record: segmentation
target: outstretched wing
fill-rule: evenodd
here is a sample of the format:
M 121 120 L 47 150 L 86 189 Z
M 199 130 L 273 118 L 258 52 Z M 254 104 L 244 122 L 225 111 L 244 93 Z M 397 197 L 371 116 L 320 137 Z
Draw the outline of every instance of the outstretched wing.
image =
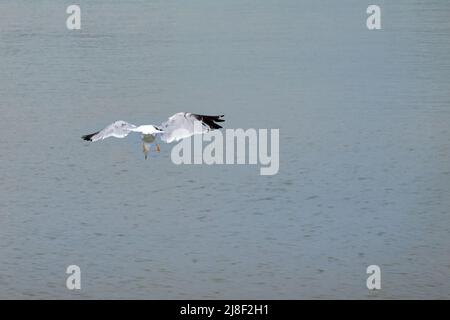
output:
M 161 135 L 161 140 L 167 143 L 189 137 L 195 134 L 200 134 L 205 133 L 211 130 L 222 128 L 217 122 L 223 122 L 223 115 L 215 116 L 210 116 L 181 112 L 173 115 L 165 122 L 160 125 L 160 127 L 163 132 Z
M 123 138 L 127 136 L 136 126 L 121 120 L 118 120 L 101 130 L 91 134 L 83 135 L 82 138 L 87 141 L 95 141 L 102 140 L 109 137 Z

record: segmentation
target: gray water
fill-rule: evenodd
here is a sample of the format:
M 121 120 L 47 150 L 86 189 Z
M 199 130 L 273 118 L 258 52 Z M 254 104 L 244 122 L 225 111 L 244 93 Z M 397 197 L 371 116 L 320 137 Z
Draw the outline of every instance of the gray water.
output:
M 65 26 L 67 1 L 0 1 L 0 108 L 2 121 L 0 143 L 0 298 L 46 299 L 111 298 L 165 299 L 196 298 L 269 298 L 273 299 L 326 298 L 450 298 L 450 127 L 450 3 L 443 1 L 377 1 L 382 9 L 382 30 L 370 31 L 366 29 L 366 2 L 357 1 L 268 1 L 246 0 L 214 1 L 81 1 L 81 31 L 68 31 Z M 120 118 L 135 124 L 159 123 L 177 111 L 226 115 L 226 128 L 280 128 L 280 172 L 273 176 L 260 176 L 258 165 L 174 165 L 170 160 L 171 145 L 161 144 L 162 152 L 144 161 L 138 136 L 90 144 L 79 138 Z M 366 267 L 372 264 L 381 266 L 382 290 L 370 292 L 366 287 Z M 67 265 L 80 265 L 82 290 L 69 291 L 65 286 Z

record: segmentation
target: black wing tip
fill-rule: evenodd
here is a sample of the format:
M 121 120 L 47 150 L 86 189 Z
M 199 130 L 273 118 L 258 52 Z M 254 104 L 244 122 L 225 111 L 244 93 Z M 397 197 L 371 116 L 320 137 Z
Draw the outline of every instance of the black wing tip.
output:
M 85 135 L 81 136 L 82 139 L 86 141 L 92 141 L 91 138 L 91 136 L 89 135 Z
M 98 133 L 99 132 L 95 132 L 95 133 L 84 135 L 81 137 L 83 140 L 88 141 L 92 141 L 92 137 Z
M 226 120 L 222 119 L 225 116 L 223 115 L 219 115 L 215 116 L 205 115 L 194 114 L 195 117 L 200 121 L 201 121 L 207 125 L 212 129 L 219 129 L 223 127 L 216 123 L 217 122 L 223 122 Z

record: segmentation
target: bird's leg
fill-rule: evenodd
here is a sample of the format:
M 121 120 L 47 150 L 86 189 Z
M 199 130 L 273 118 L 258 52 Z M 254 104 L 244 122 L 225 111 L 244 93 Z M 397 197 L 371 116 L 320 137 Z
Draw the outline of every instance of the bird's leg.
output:
M 156 151 L 159 152 L 160 152 L 160 147 L 158 143 L 156 143 Z
M 150 151 L 150 149 L 145 143 L 144 141 L 142 144 L 143 148 L 143 152 L 146 160 L 147 160 L 149 151 Z

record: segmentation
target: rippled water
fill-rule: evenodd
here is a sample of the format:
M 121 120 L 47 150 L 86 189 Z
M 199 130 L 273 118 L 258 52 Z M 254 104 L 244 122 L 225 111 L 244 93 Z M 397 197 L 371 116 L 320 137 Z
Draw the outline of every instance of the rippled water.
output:
M 450 4 L 443 1 L 382 1 L 382 31 L 367 31 L 365 24 L 367 4 L 357 1 L 137 1 L 78 1 L 82 11 L 82 31 L 70 31 L 65 28 L 66 4 L 59 1 L 21 1 L 0 2 L 0 107 L 2 123 L 0 146 L 0 298 L 450 298 L 450 167 L 449 163 L 450 77 Z M 178 110 L 208 114 L 225 113 L 228 128 L 280 128 L 280 172 L 274 176 L 260 176 L 258 166 L 173 165 L 170 159 L 171 145 L 162 145 L 162 153 L 144 162 L 138 137 L 95 144 L 84 143 L 79 137 L 118 119 L 138 123 L 159 123 Z M 382 269 L 382 290 L 370 293 L 366 287 L 366 266 L 377 263 Z M 82 267 L 82 291 L 66 290 L 66 269 L 72 263 Z

